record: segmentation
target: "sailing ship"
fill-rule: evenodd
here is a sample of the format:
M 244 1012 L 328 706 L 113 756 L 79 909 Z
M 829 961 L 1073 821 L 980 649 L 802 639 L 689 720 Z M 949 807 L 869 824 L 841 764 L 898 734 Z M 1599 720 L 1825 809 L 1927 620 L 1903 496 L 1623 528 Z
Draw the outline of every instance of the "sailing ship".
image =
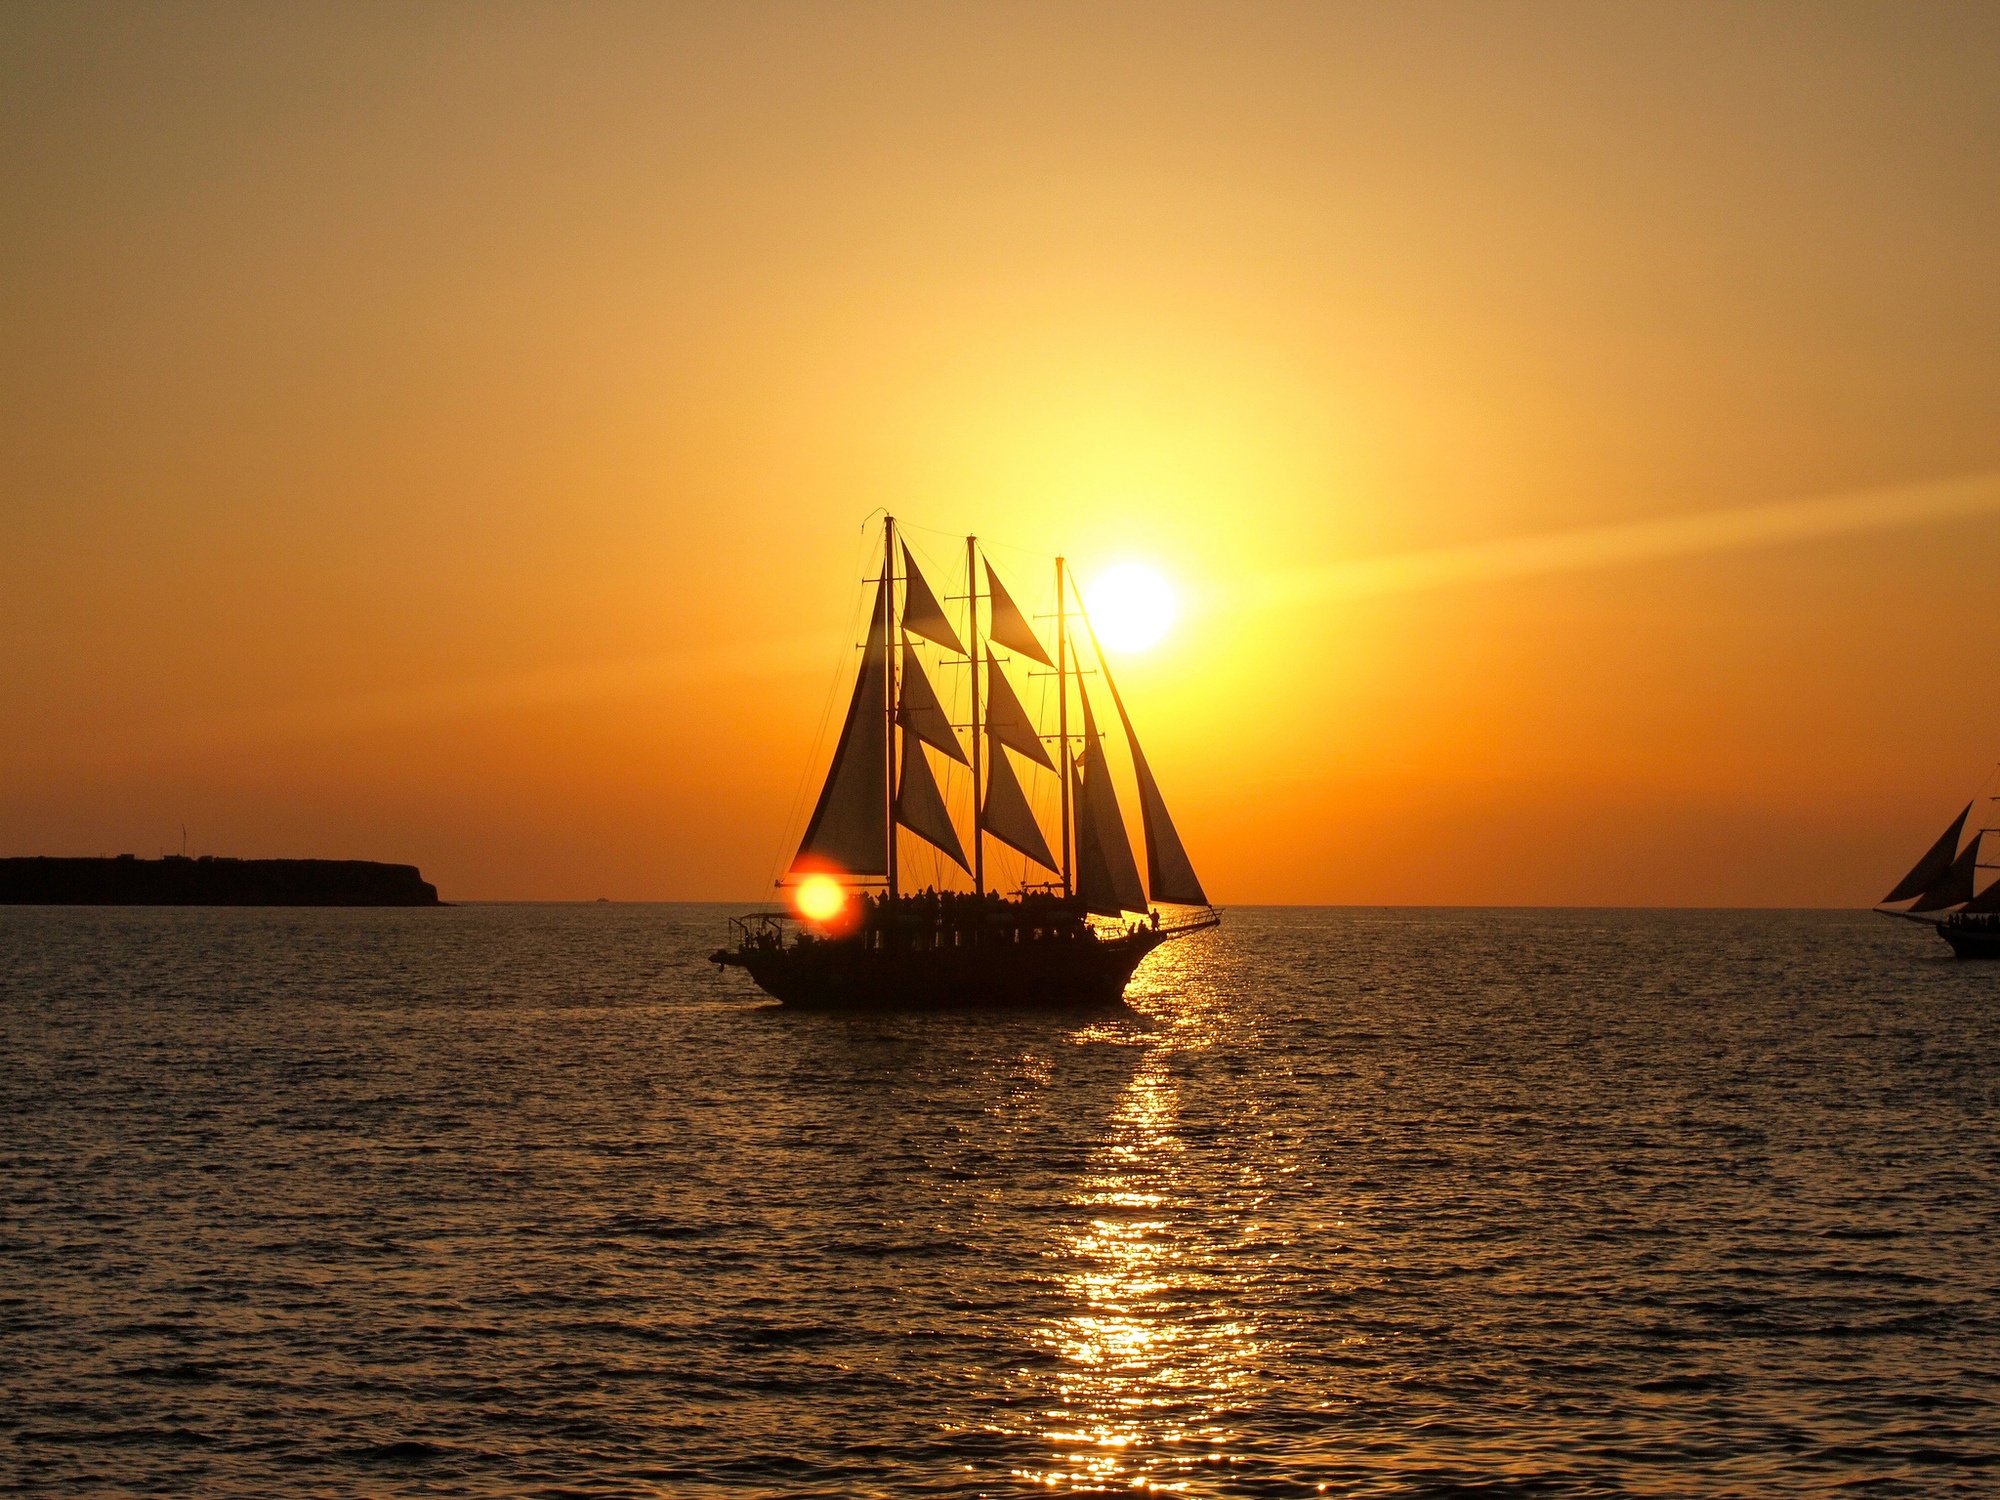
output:
M 792 906 L 732 918 L 732 944 L 710 956 L 722 968 L 741 967 L 764 992 L 793 1005 L 934 1007 L 1036 1003 L 1116 1004 L 1139 963 L 1163 943 L 1219 924 L 1169 813 L 1065 560 L 1056 557 L 1052 654 L 973 536 L 965 539 L 966 582 L 962 636 L 888 516 L 865 644 L 838 741 L 797 853 L 776 885 L 793 892 Z M 1086 678 L 1095 676 L 1114 710 L 1131 760 L 1146 853 L 1147 879 L 1142 884 Z M 938 696 L 913 637 L 935 647 L 946 670 L 964 669 L 969 686 L 970 722 L 957 724 Z M 933 768 L 932 757 L 970 772 L 970 855 Z M 1054 689 L 1053 733 L 1039 727 L 1009 675 L 1025 669 Z M 919 841 L 911 852 L 941 877 L 954 866 L 970 890 L 915 886 L 902 835 Z M 1012 896 L 989 888 L 988 843 L 1009 851 L 1022 876 Z M 1056 808 L 1060 832 L 1053 848 L 1021 779 L 1024 772 Z
M 1997 867 L 1979 861 L 1983 837 L 1995 831 L 1991 826 L 1978 828 L 1961 848 L 1965 827 L 1978 798 L 1968 803 L 1898 884 L 1877 904 L 1876 911 L 1931 925 L 1960 958 L 2000 958 L 2000 880 L 1979 889 L 1979 872 Z

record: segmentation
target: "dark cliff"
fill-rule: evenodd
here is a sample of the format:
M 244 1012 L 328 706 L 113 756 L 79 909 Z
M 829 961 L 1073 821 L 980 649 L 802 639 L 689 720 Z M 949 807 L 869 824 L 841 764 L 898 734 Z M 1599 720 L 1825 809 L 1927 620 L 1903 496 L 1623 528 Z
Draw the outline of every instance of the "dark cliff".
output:
M 435 886 L 424 881 L 417 866 L 364 861 L 166 857 L 155 861 L 123 856 L 115 858 L 0 858 L 0 904 L 312 906 L 427 906 L 440 904 Z

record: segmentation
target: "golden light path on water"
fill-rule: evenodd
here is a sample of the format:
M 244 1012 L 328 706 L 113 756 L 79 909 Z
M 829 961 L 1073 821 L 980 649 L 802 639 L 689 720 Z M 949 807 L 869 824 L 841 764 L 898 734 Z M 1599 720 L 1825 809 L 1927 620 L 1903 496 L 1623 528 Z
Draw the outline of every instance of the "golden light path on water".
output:
M 1219 1253 L 1223 1240 L 1235 1238 L 1263 1195 L 1256 1170 L 1245 1167 L 1222 1202 L 1202 1186 L 1182 1124 L 1177 1059 L 1215 1044 L 1214 995 L 1196 979 L 1196 945 L 1176 943 L 1152 955 L 1130 998 L 1152 1024 L 1138 1039 L 1144 1057 L 1119 1097 L 1104 1134 L 1067 1202 L 1072 1215 L 1050 1251 L 1062 1266 L 1060 1300 L 1067 1310 L 1035 1331 L 1034 1339 L 1053 1356 L 1038 1413 L 1049 1462 L 1014 1475 L 1055 1489 L 1182 1492 L 1198 1477 L 1241 1461 L 1229 1413 L 1255 1383 L 1264 1343 L 1254 1322 L 1230 1296 L 1236 1274 Z M 1082 1031 L 1077 1041 L 1131 1039 L 1125 1023 Z

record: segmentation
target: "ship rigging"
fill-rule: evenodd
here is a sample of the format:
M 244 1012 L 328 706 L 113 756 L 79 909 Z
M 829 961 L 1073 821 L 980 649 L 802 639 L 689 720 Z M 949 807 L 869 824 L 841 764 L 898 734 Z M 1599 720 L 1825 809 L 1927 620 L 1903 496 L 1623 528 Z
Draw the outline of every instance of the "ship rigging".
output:
M 2000 879 L 1980 888 L 1980 872 L 2000 868 L 1980 859 L 1984 838 L 1997 830 L 1990 824 L 1976 828 L 1961 848 L 1967 823 L 1981 798 L 1975 796 L 1876 908 L 1881 913 L 1931 925 L 1960 958 L 2000 958 Z M 2000 802 L 2000 797 L 1987 797 L 1987 802 Z
M 972 536 L 965 540 L 964 636 L 947 613 L 892 518 L 886 517 L 866 643 L 825 780 L 780 888 L 838 887 L 825 912 L 759 911 L 733 921 L 734 944 L 711 955 L 718 965 L 743 968 L 763 990 L 790 1004 L 936 1004 L 1116 1001 L 1139 962 L 1162 942 L 1217 925 L 1220 919 L 1194 870 L 1064 559 L 1055 559 L 1054 652 L 1050 652 Z M 1085 676 L 1097 676 L 1117 717 L 1136 786 L 1148 870 L 1142 883 Z M 907 889 L 898 833 L 904 830 L 970 880 L 971 892 Z M 946 712 L 912 639 L 924 640 L 967 675 L 971 720 L 962 727 Z M 1053 733 L 1040 729 L 1003 667 L 1018 659 L 1056 686 Z M 970 772 L 970 855 L 930 761 L 933 754 Z M 1029 774 L 1055 779 L 1060 835 L 1052 848 L 1016 768 L 1016 759 Z M 988 840 L 1018 855 L 1025 873 L 1012 898 L 988 889 Z M 1089 667 L 1080 658 L 1077 624 L 1089 646 Z M 1079 710 L 1081 735 L 1072 732 L 1071 699 Z

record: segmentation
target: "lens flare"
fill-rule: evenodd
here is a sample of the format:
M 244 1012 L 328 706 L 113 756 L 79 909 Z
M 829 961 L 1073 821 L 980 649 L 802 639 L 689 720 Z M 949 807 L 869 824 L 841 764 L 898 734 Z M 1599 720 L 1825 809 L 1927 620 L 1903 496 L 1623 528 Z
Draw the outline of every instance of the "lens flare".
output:
M 1110 649 L 1129 652 L 1143 651 L 1157 643 L 1170 629 L 1176 611 L 1172 589 L 1157 572 L 1139 563 L 1120 564 L 1100 576 L 1089 590 L 1086 607 L 1100 643 Z
M 825 875 L 812 875 L 803 880 L 792 892 L 793 904 L 800 915 L 808 920 L 822 923 L 831 921 L 843 911 L 847 898 L 844 888 L 832 877 Z

